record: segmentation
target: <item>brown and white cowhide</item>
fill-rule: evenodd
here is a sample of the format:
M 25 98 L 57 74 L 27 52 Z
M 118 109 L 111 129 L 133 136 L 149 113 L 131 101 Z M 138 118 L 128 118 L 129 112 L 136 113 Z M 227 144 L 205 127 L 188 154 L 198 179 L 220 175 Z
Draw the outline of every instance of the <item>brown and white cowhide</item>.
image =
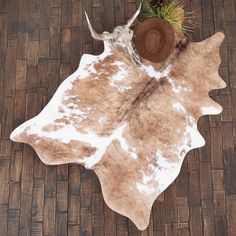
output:
M 200 116 L 210 114 L 219 114 L 223 109 L 208 96 L 209 90 L 224 88 L 226 83 L 218 76 L 218 70 L 220 63 L 219 48 L 224 38 L 223 33 L 218 33 L 202 42 L 195 43 L 186 41 L 184 35 L 176 34 L 177 45 L 168 59 L 163 64 L 154 64 L 139 58 L 132 45 L 133 32 L 129 29 L 140 10 L 140 8 L 126 25 L 116 27 L 112 33 L 105 32 L 99 36 L 88 23 L 93 37 L 104 41 L 105 48 L 103 54 L 96 56 L 86 54 L 82 56 L 79 68 L 62 83 L 46 107 L 35 117 L 25 122 L 13 131 L 10 138 L 14 141 L 27 143 L 33 147 L 42 161 L 49 165 L 55 165 L 69 163 L 76 163 L 81 164 L 95 172 L 100 180 L 104 198 L 108 206 L 115 211 L 130 218 L 141 231 L 148 227 L 151 208 L 157 196 L 172 183 L 178 175 L 186 153 L 192 149 L 203 146 L 205 142 L 197 128 L 197 122 Z

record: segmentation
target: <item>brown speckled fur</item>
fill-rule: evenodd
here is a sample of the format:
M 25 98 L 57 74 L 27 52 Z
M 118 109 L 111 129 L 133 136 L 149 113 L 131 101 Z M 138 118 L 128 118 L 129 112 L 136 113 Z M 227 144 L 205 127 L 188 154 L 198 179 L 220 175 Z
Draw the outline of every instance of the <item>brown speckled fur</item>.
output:
M 78 122 L 76 116 L 57 121 L 73 124 L 79 132 L 84 133 L 87 127 L 99 136 L 110 135 L 119 124 L 124 123 L 128 124 L 124 131 L 123 135 L 130 145 L 137 149 L 138 159 L 132 159 L 121 147 L 119 141 L 113 139 L 101 160 L 92 168 L 96 173 L 101 183 L 103 194 L 106 202 L 110 208 L 128 217 L 142 230 L 147 227 L 152 204 L 161 191 L 157 190 L 152 194 L 140 193 L 137 188 L 132 187 L 142 177 L 138 170 L 142 169 L 149 173 L 148 164 L 154 162 L 154 156 L 157 149 L 161 150 L 169 161 L 175 163 L 178 158 L 176 152 L 177 147 L 183 142 L 182 137 L 187 125 L 184 115 L 173 109 L 172 104 L 177 101 L 181 102 L 189 114 L 197 120 L 203 114 L 200 108 L 210 106 L 220 110 L 222 108 L 208 97 L 209 90 L 224 88 L 225 84 L 218 75 L 218 69 L 220 64 L 219 47 L 224 37 L 222 33 L 218 33 L 208 39 L 198 43 L 177 43 L 172 55 L 165 63 L 156 65 L 143 59 L 145 65 L 152 65 L 158 70 L 172 63 L 171 71 L 169 76 L 174 82 L 176 86 L 181 86 L 191 90 L 181 92 L 177 94 L 173 92 L 171 83 L 165 76 L 159 80 L 150 77 L 136 65 L 129 58 L 120 48 L 114 48 L 112 54 L 104 60 L 99 62 L 94 66 L 97 73 L 92 73 L 85 79 L 75 81 L 72 89 L 68 91 L 69 95 L 76 96 L 75 100 L 80 99 L 78 106 L 82 111 L 89 107 L 91 111 L 86 119 Z M 30 144 L 37 152 L 42 161 L 48 164 L 58 164 L 78 162 L 85 156 L 90 156 L 97 150 L 89 144 L 74 140 L 63 144 L 58 140 L 28 135 L 24 131 L 13 140 Z M 122 92 L 109 85 L 108 79 L 120 69 L 111 63 L 115 61 L 121 61 L 125 63 L 125 68 L 129 73 L 126 78 L 118 82 L 121 86 L 130 85 L 132 89 Z M 49 132 L 57 129 L 61 126 L 56 122 L 43 128 Z M 98 125 L 98 119 L 103 116 L 107 118 L 106 124 Z M 66 100 L 65 105 L 69 104 L 72 100 Z M 154 181 L 149 184 L 156 188 Z M 183 154 L 187 150 L 182 150 Z M 94 79 L 95 75 L 99 78 Z

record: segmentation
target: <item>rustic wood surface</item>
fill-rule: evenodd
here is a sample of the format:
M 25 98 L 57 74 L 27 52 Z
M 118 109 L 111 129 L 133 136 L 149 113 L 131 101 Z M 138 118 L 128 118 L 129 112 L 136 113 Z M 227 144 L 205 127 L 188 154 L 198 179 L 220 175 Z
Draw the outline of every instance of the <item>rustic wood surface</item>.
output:
M 146 231 L 139 232 L 133 224 L 126 218 L 115 213 L 105 205 L 98 180 L 95 174 L 78 165 L 44 166 L 30 146 L 11 142 L 9 136 L 12 130 L 24 121 L 34 116 L 42 109 L 52 96 L 61 82 L 77 68 L 82 53 L 99 53 L 103 50 L 101 43 L 93 41 L 89 33 L 83 13 L 84 9 L 92 19 L 94 26 L 99 33 L 104 30 L 111 31 L 115 25 L 123 24 L 136 9 L 136 0 L 95 0 L 89 1 L 83 0 L 0 0 L 0 235 L 24 236 L 31 235 L 43 235 L 47 236 L 62 235 L 88 236 L 92 235 L 121 236 L 125 235 L 136 236 L 167 236 L 236 235 L 236 80 L 236 13 L 234 0 L 186 0 L 186 9 L 194 12 L 195 21 L 199 25 L 190 36 L 194 41 L 202 40 L 217 31 L 222 31 L 226 33 L 226 40 L 221 48 L 222 64 L 219 73 L 229 86 L 223 90 L 211 92 L 212 98 L 223 106 L 224 110 L 220 116 L 206 116 L 200 119 L 199 128 L 206 141 L 206 147 L 192 151 L 187 155 L 178 178 L 156 201 L 153 207 L 150 224 Z

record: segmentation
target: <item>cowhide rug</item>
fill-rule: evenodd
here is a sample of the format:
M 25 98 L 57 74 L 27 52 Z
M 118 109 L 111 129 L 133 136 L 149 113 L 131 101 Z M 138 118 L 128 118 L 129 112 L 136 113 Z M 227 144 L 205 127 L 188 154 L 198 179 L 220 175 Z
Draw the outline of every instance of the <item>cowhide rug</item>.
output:
M 95 172 L 99 178 L 104 198 L 108 206 L 115 211 L 130 218 L 141 231 L 148 227 L 151 208 L 155 200 L 175 179 L 179 173 L 184 158 L 190 150 L 204 145 L 204 140 L 197 128 L 197 122 L 200 116 L 211 114 L 219 114 L 223 109 L 208 96 L 209 91 L 225 87 L 225 82 L 219 77 L 218 72 L 220 61 L 219 48 L 224 38 L 223 33 L 217 33 L 211 37 L 201 42 L 188 42 L 183 34 L 176 32 L 176 47 L 167 60 L 161 64 L 153 64 L 145 59 L 140 59 L 132 45 L 133 32 L 130 28 L 140 9 L 134 15 L 128 22 L 126 26 L 117 26 L 112 33 L 105 32 L 100 35 L 95 32 L 88 21 L 92 36 L 96 39 L 103 40 L 105 49 L 101 55 L 96 56 L 86 54 L 82 56 L 79 68 L 62 83 L 46 107 L 35 117 L 25 122 L 13 131 L 10 138 L 14 141 L 27 143 L 33 147 L 42 161 L 49 165 L 56 165 L 68 163 L 76 163 L 81 164 Z

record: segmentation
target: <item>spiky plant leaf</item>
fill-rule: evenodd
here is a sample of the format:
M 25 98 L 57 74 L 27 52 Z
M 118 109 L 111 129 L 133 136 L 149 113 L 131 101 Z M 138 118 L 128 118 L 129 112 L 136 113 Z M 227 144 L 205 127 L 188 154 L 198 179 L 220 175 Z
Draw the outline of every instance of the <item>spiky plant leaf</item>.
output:
M 189 30 L 183 25 L 185 19 L 186 19 L 184 11 L 183 4 L 181 4 L 179 0 L 169 0 L 163 1 L 159 4 L 157 0 L 155 5 L 153 1 L 152 0 L 151 4 L 146 1 L 148 0 L 139 0 L 142 5 L 142 10 L 141 10 L 143 18 L 145 18 L 158 17 L 163 19 L 170 23 L 172 26 L 181 31 Z M 187 17 L 188 22 L 189 21 L 189 17 Z

